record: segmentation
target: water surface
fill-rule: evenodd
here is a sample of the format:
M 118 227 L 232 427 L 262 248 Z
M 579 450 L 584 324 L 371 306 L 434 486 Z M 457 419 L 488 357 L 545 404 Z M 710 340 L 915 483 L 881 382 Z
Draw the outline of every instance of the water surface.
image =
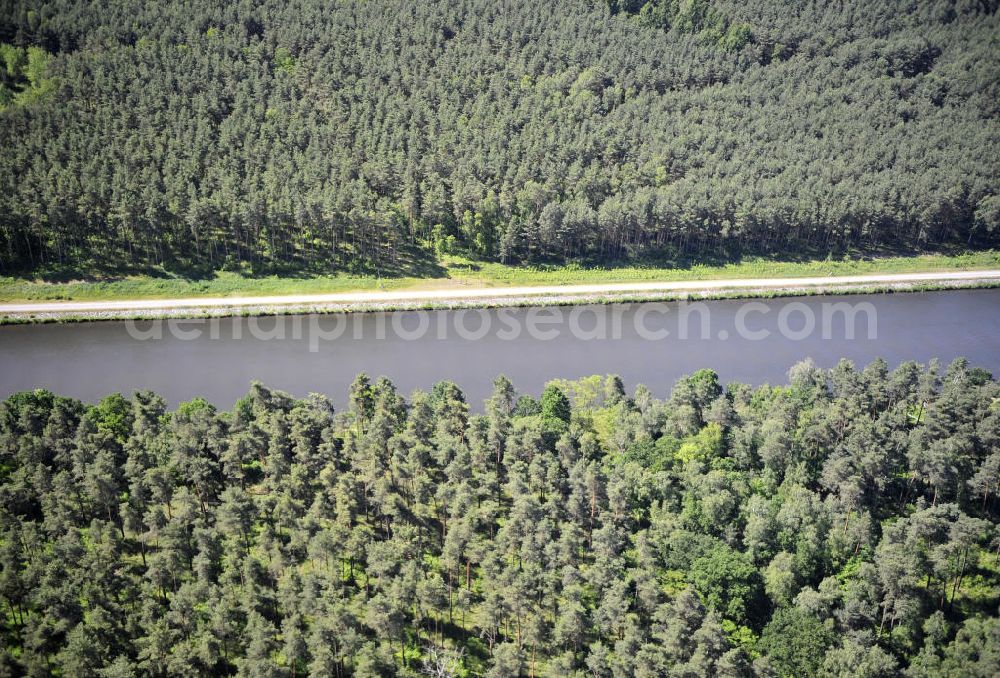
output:
M 617 305 L 540 310 L 514 309 L 417 313 L 224 319 L 162 328 L 162 338 L 135 339 L 124 322 L 0 326 L 0 398 L 21 390 L 41 387 L 91 402 L 115 390 L 127 394 L 140 389 L 154 389 L 174 404 L 201 395 L 222 407 L 230 407 L 255 379 L 298 396 L 313 392 L 327 393 L 338 407 L 344 405 L 348 386 L 358 372 L 388 376 L 404 394 L 446 379 L 460 384 L 475 409 L 479 409 L 496 375 L 504 372 L 521 392 L 539 393 L 547 379 L 618 373 L 630 389 L 641 382 L 663 397 L 678 377 L 704 367 L 715 369 L 724 381 L 784 383 L 788 367 L 807 356 L 829 368 L 843 356 L 861 365 L 881 356 L 893 367 L 905 360 L 969 358 L 970 362 L 1000 375 L 1000 289 L 760 300 L 747 312 L 744 301 L 715 301 L 687 310 L 687 338 L 680 337 L 682 307 L 676 303 L 661 305 Z M 854 339 L 846 338 L 847 323 L 841 313 L 823 324 L 823 304 L 871 304 L 857 316 Z M 742 336 L 736 323 L 743 307 L 742 326 L 755 336 L 768 332 L 764 341 Z M 152 324 L 135 322 L 131 329 L 155 335 Z M 809 313 L 817 324 L 812 332 L 805 333 Z M 339 322 L 345 331 L 332 340 Z M 533 321 L 537 336 L 526 330 Z M 868 328 L 871 310 L 876 321 Z M 709 319 L 704 335 L 703 315 Z

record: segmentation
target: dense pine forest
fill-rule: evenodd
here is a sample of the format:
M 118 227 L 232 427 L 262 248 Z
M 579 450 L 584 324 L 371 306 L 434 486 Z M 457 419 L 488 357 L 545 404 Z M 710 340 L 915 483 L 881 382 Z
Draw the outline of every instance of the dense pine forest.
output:
M 827 371 L 806 362 L 792 367 L 786 387 L 722 385 L 708 369 L 679 381 L 666 401 L 639 385 L 630 396 L 616 377 L 551 383 L 537 400 L 500 377 L 481 414 L 473 414 L 456 385 L 445 382 L 403 400 L 390 382 L 359 376 L 350 387 L 349 410 L 337 413 L 320 394 L 298 400 L 258 384 L 228 412 L 197 398 L 170 411 L 157 394 L 112 395 L 91 406 L 44 391 L 19 393 L 0 404 L 0 598 L 3 608 L 2 674 L 126 677 L 131 675 L 400 676 L 996 676 L 1000 671 L 1000 532 L 997 527 L 1000 468 L 1000 383 L 959 359 L 946 368 L 905 363 L 891 372 L 881 360 L 859 370 L 846 361 Z
M 747 0 L 451 0 L 281 1 L 0 0 L 0 273 L 192 268 L 273 271 L 419 272 L 443 250 L 504 262 L 730 256 L 743 254 L 927 248 L 946 243 L 995 246 L 1000 242 L 1000 21 L 997 0 L 873 0 L 862 2 Z

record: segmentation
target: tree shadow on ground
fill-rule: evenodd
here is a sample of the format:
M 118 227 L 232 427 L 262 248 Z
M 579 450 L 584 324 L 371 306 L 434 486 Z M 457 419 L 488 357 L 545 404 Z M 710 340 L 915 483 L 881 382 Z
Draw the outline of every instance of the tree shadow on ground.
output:
M 538 270 L 555 270 L 569 263 L 582 270 L 605 270 L 615 268 L 656 268 L 680 270 L 689 270 L 697 266 L 718 267 L 754 262 L 785 264 L 800 264 L 824 260 L 856 262 L 874 261 L 884 258 L 914 258 L 929 254 L 954 255 L 970 252 L 968 247 L 945 245 L 917 249 L 890 246 L 886 245 L 868 249 L 857 248 L 834 250 L 816 248 L 791 252 L 748 250 L 744 251 L 724 251 L 702 252 L 696 254 L 665 250 L 634 255 L 609 258 L 579 258 L 570 262 L 554 259 L 520 263 L 523 267 Z
M 135 276 L 166 280 L 179 279 L 196 282 L 213 280 L 220 271 L 236 273 L 248 279 L 259 279 L 277 276 L 290 279 L 305 279 L 343 274 L 387 278 L 436 278 L 447 277 L 448 269 L 439 263 L 431 250 L 417 246 L 404 246 L 397 251 L 394 257 L 386 256 L 381 262 L 356 261 L 347 266 L 323 262 L 289 262 L 266 264 L 238 261 L 219 266 L 181 261 L 176 261 L 161 265 L 108 264 L 108 260 L 97 262 L 80 262 L 72 264 L 49 265 L 30 271 L 6 271 L 0 273 L 24 280 L 37 280 L 50 283 L 89 282 L 112 282 Z
M 134 276 L 166 280 L 179 279 L 197 282 L 213 280 L 221 270 L 236 273 L 250 279 L 274 278 L 303 279 L 344 274 L 392 279 L 399 278 L 448 278 L 449 271 L 430 248 L 414 244 L 400 247 L 394 256 L 385 256 L 378 262 L 356 259 L 345 265 L 343 261 L 351 258 L 342 254 L 339 261 L 292 262 L 266 264 L 238 261 L 219 266 L 177 261 L 160 266 L 148 265 L 112 264 L 108 260 L 47 266 L 31 271 L 5 271 L 0 273 L 23 280 L 38 280 L 51 283 L 86 282 L 111 282 Z M 930 254 L 953 255 L 971 251 L 958 245 L 940 245 L 919 249 L 882 246 L 867 249 L 827 250 L 816 249 L 791 252 L 739 251 L 700 252 L 696 254 L 665 250 L 609 258 L 543 259 L 513 263 L 513 267 L 534 270 L 557 270 L 568 264 L 583 270 L 603 270 L 615 268 L 657 268 L 689 270 L 697 266 L 721 267 L 750 261 L 776 263 L 806 263 L 812 261 L 871 261 L 887 257 L 907 258 Z M 474 272 L 482 270 L 482 264 L 497 263 L 493 260 L 472 258 L 459 266 L 465 271 Z

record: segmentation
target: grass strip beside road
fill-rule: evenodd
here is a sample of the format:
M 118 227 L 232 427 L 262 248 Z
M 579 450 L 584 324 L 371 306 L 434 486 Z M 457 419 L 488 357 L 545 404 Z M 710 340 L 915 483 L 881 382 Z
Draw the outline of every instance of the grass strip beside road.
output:
M 296 308 L 303 312 L 325 312 L 346 311 L 373 306 L 388 310 L 439 304 L 475 305 L 484 307 L 509 306 L 543 303 L 556 304 L 605 302 L 637 295 L 648 299 L 690 294 L 695 296 L 718 295 L 753 297 L 772 294 L 856 293 L 878 289 L 909 290 L 930 286 L 942 289 L 960 287 L 995 286 L 1000 283 L 1000 269 L 981 271 L 944 271 L 916 273 L 785 278 L 754 278 L 686 281 L 642 281 L 546 286 L 527 286 L 471 287 L 463 289 L 377 291 L 305 295 L 219 297 L 193 297 L 173 299 L 0 303 L 0 319 L 5 322 L 77 320 L 159 316 L 192 317 L 203 315 L 263 314 L 284 313 Z
M 818 277 L 993 269 L 1000 268 L 1000 252 L 986 251 L 953 255 L 933 255 L 792 262 L 759 259 L 717 266 L 703 265 L 680 267 L 635 266 L 611 268 L 594 268 L 572 264 L 565 266 L 514 266 L 470 260 L 451 255 L 440 258 L 447 277 L 431 278 L 405 277 L 394 278 L 342 275 L 306 277 L 252 277 L 229 272 L 219 272 L 203 279 L 192 279 L 168 274 L 56 283 L 0 276 L 0 302 L 65 301 L 100 301 L 238 297 L 284 296 L 410 290 L 416 291 L 457 290 L 498 287 L 577 285 L 643 282 L 672 282 L 700 280 Z

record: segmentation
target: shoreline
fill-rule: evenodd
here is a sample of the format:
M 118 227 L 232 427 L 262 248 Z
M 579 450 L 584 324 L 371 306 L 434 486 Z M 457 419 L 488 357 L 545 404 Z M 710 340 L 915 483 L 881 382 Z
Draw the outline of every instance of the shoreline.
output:
M 983 270 L 811 278 L 715 280 L 626 283 L 532 287 L 499 287 L 462 290 L 412 290 L 275 297 L 194 298 L 173 300 L 136 300 L 77 302 L 40 302 L 21 304 L 0 304 L 0 325 L 38 324 L 135 320 L 176 319 L 431 310 L 655 302 L 687 299 L 710 300 L 917 292 L 1000 287 L 1000 270 Z

